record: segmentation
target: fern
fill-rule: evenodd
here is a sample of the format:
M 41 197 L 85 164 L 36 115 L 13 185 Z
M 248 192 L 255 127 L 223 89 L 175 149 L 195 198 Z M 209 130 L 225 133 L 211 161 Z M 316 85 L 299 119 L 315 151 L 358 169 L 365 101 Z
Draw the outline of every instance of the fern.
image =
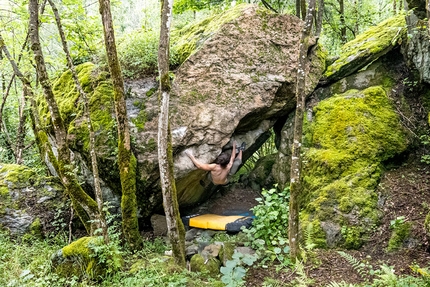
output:
M 297 287 L 306 287 L 312 284 L 314 280 L 308 277 L 305 271 L 303 263 L 299 262 L 296 262 L 295 266 L 296 268 L 296 274 L 299 275 L 295 278 L 295 282 L 294 286 Z
M 313 235 L 313 224 L 311 223 L 309 224 L 308 224 L 306 229 L 304 232 L 305 244 L 304 246 L 307 251 L 309 251 L 313 250 L 316 246 L 316 244 L 314 243 L 312 235 Z
M 343 258 L 348 261 L 348 262 L 353 268 L 360 276 L 364 280 L 368 281 L 368 276 L 373 275 L 375 273 L 372 265 L 362 262 L 353 256 L 347 253 L 342 251 L 338 251 L 337 253 Z
M 378 279 L 377 277 L 374 281 L 373 280 L 374 286 L 379 286 L 383 287 L 388 286 L 398 286 L 398 282 L 399 278 L 395 275 L 393 267 L 385 265 L 380 266 L 380 274 L 377 274 Z
M 332 282 L 328 285 L 325 287 L 352 287 L 356 286 L 356 285 L 349 283 L 347 283 L 343 281 L 339 282 L 341 283 L 333 282 Z

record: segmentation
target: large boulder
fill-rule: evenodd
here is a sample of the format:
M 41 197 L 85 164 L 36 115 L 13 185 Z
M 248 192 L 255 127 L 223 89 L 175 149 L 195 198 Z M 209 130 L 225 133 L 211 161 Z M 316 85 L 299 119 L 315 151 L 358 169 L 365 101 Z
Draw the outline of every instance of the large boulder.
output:
M 177 32 L 176 37 L 177 49 L 185 61 L 175 72 L 170 107 L 170 118 L 173 141 L 174 160 L 179 202 L 182 207 L 196 204 L 209 195 L 210 186 L 203 187 L 199 182 L 205 177 L 205 173 L 196 169 L 184 152 L 186 148 L 203 161 L 210 162 L 235 140 L 239 142 L 245 141 L 248 147 L 244 154 L 244 159 L 250 156 L 270 134 L 269 130 L 278 118 L 291 112 L 295 106 L 295 85 L 299 39 L 303 22 L 295 16 L 275 14 L 254 5 L 239 5 L 234 9 Z M 126 81 L 127 97 L 127 110 L 131 127 L 133 149 L 138 161 L 137 184 L 139 204 L 142 216 L 147 217 L 162 206 L 159 178 L 157 151 L 158 103 L 156 79 Z M 97 133 L 97 150 L 101 170 L 100 175 L 107 188 L 119 195 L 119 175 L 116 163 L 116 133 L 110 82 L 107 73 L 99 72 L 88 62 L 78 69 L 80 78 L 84 81 L 84 89 L 89 93 L 91 109 Z M 78 96 L 73 87 L 69 72 L 65 73 L 54 85 L 54 91 L 63 104 L 60 107 L 68 125 L 73 150 L 88 163 L 88 132 L 81 111 L 73 107 L 79 103 Z M 317 44 L 309 53 L 308 77 L 306 83 L 306 93 L 311 94 L 325 67 L 324 54 Z M 82 169 L 88 170 L 83 163 Z M 188 42 L 193 45 L 183 45 Z
M 56 228 L 61 228 L 61 225 L 65 223 L 61 213 L 66 213 L 68 207 L 64 201 L 63 195 L 63 189 L 56 178 L 40 175 L 35 171 L 25 166 L 10 164 L 4 164 L 0 163 L 0 228 L 7 230 L 13 236 L 19 236 L 26 235 L 42 237 Z
M 405 118 L 412 119 L 411 101 L 415 101 L 414 94 L 404 84 L 409 74 L 398 39 L 393 33 L 389 38 L 398 40 L 391 42 L 387 37 L 385 48 L 375 49 L 364 48 L 366 55 L 360 59 L 361 70 L 357 71 L 349 61 L 353 62 L 361 55 L 352 53 L 348 47 L 361 47 L 356 40 L 346 44 L 338 61 L 333 63 L 326 71 L 323 85 L 317 88 L 307 102 L 306 109 L 303 143 L 304 164 L 302 173 L 303 183 L 301 222 L 303 230 L 311 231 L 313 240 L 321 247 L 332 247 L 341 245 L 347 248 L 359 248 L 366 237 L 378 223 L 382 213 L 379 199 L 382 195 L 377 192 L 378 184 L 387 163 L 405 152 L 412 138 L 405 127 Z M 288 182 L 292 140 L 293 116 L 290 116 L 279 133 L 283 138 L 273 172 L 277 182 Z M 398 21 L 389 20 L 357 37 L 364 43 L 372 43 L 377 35 L 385 35 L 395 30 L 402 35 L 403 30 L 398 28 Z M 391 22 L 394 28 L 386 24 Z M 411 123 L 411 128 L 417 123 Z

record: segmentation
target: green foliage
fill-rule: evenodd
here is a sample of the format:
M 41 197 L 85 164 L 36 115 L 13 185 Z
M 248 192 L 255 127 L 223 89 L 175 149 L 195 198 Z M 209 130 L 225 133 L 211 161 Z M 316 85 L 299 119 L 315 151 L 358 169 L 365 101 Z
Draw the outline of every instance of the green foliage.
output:
M 355 2 L 343 1 L 344 7 L 344 15 L 345 22 L 341 22 L 341 16 L 339 4 L 340 2 L 332 0 L 326 0 L 325 4 L 321 42 L 329 49 L 332 55 L 338 54 L 339 51 L 342 44 L 341 33 L 342 28 L 346 30 L 346 41 L 349 41 L 353 39 L 359 34 L 363 32 L 368 28 L 374 25 L 393 15 L 391 10 L 386 7 L 393 4 L 386 0 L 376 2 L 369 0 L 364 0 L 359 3 Z
M 299 261 L 295 263 L 295 271 L 298 276 L 294 279 L 294 286 L 297 287 L 306 287 L 312 285 L 312 283 L 315 281 L 313 280 L 307 276 L 304 266 L 302 262 Z
M 341 251 L 336 252 L 342 257 L 349 263 L 365 282 L 370 282 L 370 278 L 376 273 L 372 265 L 367 262 L 358 260 L 358 259 L 348 253 Z
M 231 260 L 227 260 L 225 266 L 220 267 L 220 272 L 223 274 L 221 278 L 222 282 L 226 284 L 225 286 L 230 287 L 234 287 L 243 286 L 245 282 L 243 279 L 246 275 L 247 270 L 244 265 L 248 266 L 252 266 L 257 259 L 259 259 L 257 255 L 244 254 L 235 251 L 233 255 Z
M 430 164 L 430 153 L 429 153 L 427 148 L 430 144 L 430 135 L 423 135 L 419 137 L 422 145 L 424 146 L 425 154 L 421 156 L 421 162 L 428 164 Z
M 287 187 L 280 192 L 275 185 L 275 187 L 269 190 L 263 189 L 261 194 L 263 198 L 256 198 L 259 204 L 252 209 L 255 217 L 251 228 L 243 230 L 247 234 L 252 246 L 258 250 L 264 251 L 271 260 L 277 259 L 287 265 L 289 264 L 289 259 L 287 255 L 289 253 L 288 238 L 289 199 L 289 187 Z
M 270 132 L 270 136 L 257 151 L 253 153 L 251 157 L 246 161 L 241 169 L 245 169 L 248 172 L 252 170 L 259 159 L 271 154 L 277 153 L 277 149 L 275 143 L 275 135 L 272 128 Z
M 406 238 L 407 239 L 410 234 L 410 231 L 412 226 L 410 222 L 406 222 L 404 216 L 400 216 L 395 219 L 396 220 L 391 220 L 390 223 L 390 227 L 393 231 L 393 232 L 388 243 L 388 248 L 387 246 L 388 251 L 391 251 L 398 250 L 402 245 Z

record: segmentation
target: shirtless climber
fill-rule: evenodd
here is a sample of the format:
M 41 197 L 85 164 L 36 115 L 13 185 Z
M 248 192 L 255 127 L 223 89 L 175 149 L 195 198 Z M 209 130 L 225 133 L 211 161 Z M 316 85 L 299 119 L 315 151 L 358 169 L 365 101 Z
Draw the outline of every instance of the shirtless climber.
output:
M 216 185 L 226 185 L 229 180 L 229 176 L 234 175 L 237 171 L 242 162 L 242 153 L 246 146 L 244 141 L 238 149 L 238 154 L 236 158 L 236 142 L 234 141 L 231 155 L 224 152 L 217 157 L 213 163 L 208 164 L 202 163 L 199 161 L 188 151 L 185 152 L 186 154 L 192 161 L 197 168 L 207 171 L 210 171 L 209 176 L 210 180 Z

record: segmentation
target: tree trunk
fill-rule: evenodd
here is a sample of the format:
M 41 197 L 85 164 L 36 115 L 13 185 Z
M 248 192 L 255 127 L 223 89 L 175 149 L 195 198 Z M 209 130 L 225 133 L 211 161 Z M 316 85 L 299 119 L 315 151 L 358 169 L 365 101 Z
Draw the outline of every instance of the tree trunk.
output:
M 21 100 L 19 102 L 18 112 L 19 114 L 19 123 L 16 136 L 15 155 L 15 160 L 16 164 L 22 164 L 23 160 L 23 152 L 25 147 L 24 145 L 24 141 L 26 133 L 26 126 L 25 128 L 26 120 L 26 113 L 25 108 L 26 104 L 26 100 L 25 100 L 27 96 L 26 94 L 27 90 L 25 89 L 24 88 Z
M 89 108 L 89 102 L 87 94 L 84 91 L 79 81 L 68 47 L 66 38 L 63 29 L 61 22 L 60 16 L 58 10 L 56 6 L 52 0 L 48 0 L 49 4 L 51 5 L 59 32 L 62 44 L 63 50 L 65 52 L 67 61 L 68 68 L 70 69 L 76 88 L 84 102 L 84 117 L 86 117 L 88 121 L 87 124 L 88 124 L 90 147 L 90 153 L 92 169 L 94 180 L 95 197 L 98 206 L 99 224 L 98 228 L 101 228 L 105 243 L 109 243 L 109 240 L 105 215 L 103 208 L 103 199 L 98 169 L 97 160 L 95 149 L 95 136 L 94 131 L 91 120 Z
M 131 150 L 130 135 L 126 107 L 123 81 L 116 48 L 112 18 L 109 0 L 99 0 L 100 10 L 104 31 L 105 46 L 109 68 L 113 84 L 115 107 L 118 130 L 118 159 L 122 191 L 122 200 L 121 202 L 123 231 L 126 239 L 132 249 L 136 250 L 141 247 L 142 243 L 138 228 L 136 189 L 136 167 L 137 163 L 134 155 Z
M 340 25 L 341 39 L 341 43 L 344 44 L 347 42 L 346 31 L 347 31 L 346 26 L 345 17 L 344 4 L 344 0 L 338 0 L 339 4 L 340 20 Z
M 179 266 L 186 267 L 185 254 L 185 230 L 180 215 L 173 169 L 173 163 L 172 142 L 169 123 L 169 105 L 170 89 L 169 66 L 169 53 L 170 31 L 170 24 L 172 20 L 172 10 L 173 0 L 162 0 L 160 36 L 158 55 L 158 64 L 160 84 L 160 90 L 159 92 L 161 97 L 158 130 L 158 155 L 160 174 L 160 178 L 163 196 L 163 205 L 165 213 L 170 241 L 172 245 L 173 256 L 176 262 Z
M 315 37 L 318 38 L 319 38 L 321 33 L 322 27 L 323 18 L 324 8 L 324 0 L 319 0 L 318 3 L 318 9 L 315 24 L 316 25 L 315 30 Z
M 301 14 L 301 12 L 300 14 L 301 0 L 296 0 L 295 5 L 296 3 L 295 7 L 296 5 L 296 15 L 299 19 Z
M 304 20 L 305 20 L 306 16 L 306 0 L 302 0 L 300 1 L 301 9 L 300 7 L 301 11 L 301 19 Z
M 29 10 L 30 14 L 29 31 L 31 46 L 35 60 L 37 73 L 50 113 L 57 146 L 58 157 L 56 166 L 58 174 L 64 186 L 75 204 L 79 203 L 92 221 L 97 220 L 97 204 L 89 195 L 85 193 L 79 184 L 76 177 L 73 172 L 73 168 L 70 157 L 70 151 L 68 147 L 66 130 L 59 111 L 51 86 L 47 72 L 45 63 L 39 40 L 39 30 L 38 7 L 37 0 L 29 0 Z M 82 214 L 81 220 L 84 219 Z M 93 228 L 90 233 L 92 235 Z
M 292 151 L 290 183 L 289 226 L 289 234 L 290 256 L 293 261 L 300 256 L 299 241 L 299 206 L 298 199 L 301 189 L 301 148 L 304 110 L 306 94 L 305 95 L 306 75 L 307 53 L 310 43 L 313 19 L 312 18 L 316 0 L 310 0 L 304 28 L 302 32 L 299 51 L 299 57 L 297 73 L 296 92 L 296 99 L 297 99 L 294 123 L 294 137 Z

